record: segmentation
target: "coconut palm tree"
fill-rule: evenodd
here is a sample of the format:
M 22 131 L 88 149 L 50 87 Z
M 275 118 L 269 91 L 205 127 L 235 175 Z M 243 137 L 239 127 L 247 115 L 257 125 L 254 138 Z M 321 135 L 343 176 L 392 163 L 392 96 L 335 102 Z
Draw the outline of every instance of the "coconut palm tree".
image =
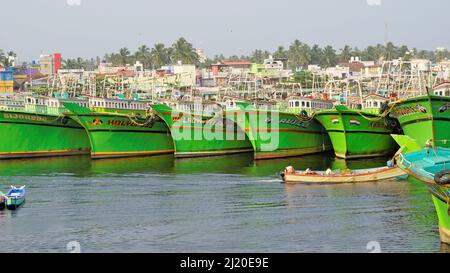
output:
M 263 63 L 266 58 L 267 60 L 270 54 L 268 51 L 264 50 L 261 50 L 257 49 L 253 51 L 250 60 L 254 63 L 259 63 L 259 64 Z
M 172 51 L 170 55 L 171 57 L 173 62 L 181 61 L 184 64 L 193 64 L 198 63 L 199 57 L 192 45 L 192 44 L 188 42 L 185 38 L 181 37 L 172 45 L 172 47 L 173 53 Z
M 336 51 L 332 46 L 328 45 L 323 50 L 323 61 L 322 65 L 326 67 L 331 67 L 335 66 L 337 62 L 337 58 Z
M 287 52 L 283 46 L 279 46 L 275 52 L 273 53 L 273 57 L 276 59 L 282 59 L 287 58 L 288 53 Z
M 315 44 L 311 49 L 311 64 L 320 64 L 322 63 L 323 55 L 323 51 L 318 44 Z
M 158 43 L 154 45 L 154 46 L 151 50 L 150 54 L 151 62 L 152 63 L 154 68 L 159 68 L 164 65 L 168 64 L 169 61 L 168 50 L 163 43 Z
M 348 45 L 345 45 L 344 48 L 341 49 L 341 51 L 339 55 L 339 62 L 345 63 L 349 62 L 350 59 L 352 55 L 352 47 Z
M 0 65 L 5 66 L 6 66 L 5 63 L 5 55 L 3 50 L 1 48 L 0 50 Z
M 124 47 L 119 50 L 119 54 L 120 64 L 124 66 L 128 63 L 130 56 L 130 52 L 128 48 Z
M 396 59 L 399 57 L 398 54 L 398 49 L 392 42 L 388 42 L 385 47 L 385 52 L 386 56 L 385 56 L 387 60 L 391 60 Z
M 309 64 L 311 63 L 311 49 L 308 45 L 301 42 L 297 39 L 290 46 L 288 50 L 288 55 L 290 66 L 294 70 L 300 67 L 304 67 Z
M 141 45 L 135 53 L 135 59 L 143 64 L 144 68 L 148 68 L 150 65 L 151 58 L 150 53 L 150 48 L 146 45 Z

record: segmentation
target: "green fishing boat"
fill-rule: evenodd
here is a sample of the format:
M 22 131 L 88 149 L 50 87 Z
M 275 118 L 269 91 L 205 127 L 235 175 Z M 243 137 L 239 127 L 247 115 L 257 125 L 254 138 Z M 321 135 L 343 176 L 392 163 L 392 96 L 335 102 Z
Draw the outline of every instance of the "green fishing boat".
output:
M 0 142 L 0 159 L 37 157 L 52 156 L 59 156 L 89 154 L 90 150 L 89 140 L 83 127 L 71 118 L 61 115 L 58 108 L 52 108 L 42 103 L 42 99 L 36 98 L 28 98 L 30 104 L 22 104 L 0 109 L 0 134 L 2 138 Z
M 288 157 L 317 153 L 331 150 L 331 143 L 327 133 L 323 127 L 312 117 L 308 117 L 306 113 L 298 114 L 292 112 L 273 110 L 265 110 L 259 109 L 247 103 L 236 102 L 241 110 L 227 110 L 227 115 L 235 115 L 235 119 L 238 125 L 245 130 L 245 132 L 253 147 L 255 159 L 264 159 Z
M 450 97 L 429 94 L 422 96 L 409 98 L 390 104 L 390 115 L 398 120 L 403 130 L 404 134 L 408 136 L 415 141 L 423 148 L 427 145 L 431 145 L 437 147 L 441 147 L 450 148 Z
M 398 146 L 390 134 L 394 133 L 395 126 L 392 120 L 386 120 L 383 116 L 372 111 L 358 110 L 349 109 L 342 105 L 338 105 L 334 109 L 321 111 L 316 114 L 315 118 L 324 126 L 330 137 L 335 153 L 336 157 L 347 159 L 373 157 L 393 154 L 398 148 Z
M 252 146 L 249 140 L 242 129 L 231 119 L 220 111 L 215 113 L 216 114 L 203 112 L 198 114 L 194 111 L 177 111 L 166 105 L 162 104 L 156 104 L 151 107 L 166 123 L 170 130 L 175 148 L 175 157 L 188 157 L 211 156 L 240 153 L 249 152 L 253 151 Z
M 65 108 L 69 110 L 66 115 L 80 124 L 86 131 L 91 147 L 91 157 L 95 159 L 119 157 L 144 156 L 170 153 L 174 153 L 173 143 L 168 129 L 165 123 L 158 117 L 146 111 L 147 106 L 144 102 L 134 101 L 98 99 L 94 102 L 91 101 L 90 105 L 95 105 L 97 111 L 71 103 L 64 103 Z M 116 106 L 121 108 L 114 109 Z

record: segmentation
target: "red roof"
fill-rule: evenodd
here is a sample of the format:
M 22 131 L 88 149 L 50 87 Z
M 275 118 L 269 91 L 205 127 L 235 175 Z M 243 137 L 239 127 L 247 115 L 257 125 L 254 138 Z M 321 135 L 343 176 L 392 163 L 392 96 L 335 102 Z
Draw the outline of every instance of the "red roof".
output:
M 434 86 L 433 89 L 442 88 L 447 86 L 450 85 L 450 82 L 443 82 L 439 84 Z
M 235 65 L 251 65 L 251 62 L 247 60 L 225 60 L 221 62 L 223 63 L 221 64 L 230 66 Z

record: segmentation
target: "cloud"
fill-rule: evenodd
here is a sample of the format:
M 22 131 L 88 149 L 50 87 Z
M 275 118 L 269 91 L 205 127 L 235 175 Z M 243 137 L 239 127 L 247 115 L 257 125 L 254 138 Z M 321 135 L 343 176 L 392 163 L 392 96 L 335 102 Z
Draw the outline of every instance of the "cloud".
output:
M 366 0 L 367 4 L 370 6 L 380 6 L 381 4 L 381 0 Z

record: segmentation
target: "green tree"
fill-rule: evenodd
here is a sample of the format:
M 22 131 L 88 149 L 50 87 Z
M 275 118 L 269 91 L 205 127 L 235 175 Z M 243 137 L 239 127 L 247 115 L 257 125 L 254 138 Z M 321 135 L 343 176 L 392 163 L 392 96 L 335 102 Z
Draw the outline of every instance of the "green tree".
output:
M 283 59 L 288 57 L 288 53 L 287 52 L 283 46 L 279 46 L 275 52 L 273 53 L 273 57 L 276 59 Z
M 336 51 L 332 46 L 328 45 L 323 50 L 323 55 L 322 66 L 325 67 L 334 67 L 337 63 L 337 58 Z
M 309 46 L 308 45 L 301 42 L 297 39 L 290 46 L 288 51 L 288 55 L 290 66 L 293 70 L 296 70 L 297 68 L 304 67 L 311 63 L 311 50 Z
M 448 59 L 449 55 L 449 51 L 446 49 L 440 49 L 436 51 L 435 56 L 435 60 L 436 62 L 440 62 L 446 59 Z
M 199 60 L 199 57 L 195 49 L 192 44 L 188 42 L 185 38 L 181 37 L 172 45 L 172 48 L 173 52 L 171 52 L 171 57 L 173 62 L 181 61 L 184 64 L 197 64 Z
M 143 64 L 144 68 L 149 68 L 151 63 L 151 59 L 150 48 L 146 45 L 141 45 L 135 53 L 134 55 L 135 59 Z
M 264 60 L 268 58 L 270 54 L 268 51 L 262 50 L 256 49 L 258 50 L 253 51 L 251 56 L 250 59 L 253 63 L 258 63 L 260 64 L 264 62 Z
M 315 44 L 311 49 L 311 64 L 315 64 L 317 65 L 322 64 L 323 56 L 323 51 L 321 47 L 319 45 Z
M 353 50 L 351 46 L 347 45 L 345 45 L 341 50 L 338 57 L 339 58 L 339 62 L 343 63 L 347 63 L 353 55 Z
M 150 54 L 152 65 L 153 63 L 153 68 L 159 68 L 169 63 L 169 59 L 168 50 L 163 43 L 158 43 L 154 45 L 154 46 L 151 50 Z
M 120 61 L 120 64 L 124 66 L 129 62 L 130 58 L 130 52 L 128 48 L 124 47 L 120 49 L 119 52 L 118 56 Z
M 397 59 L 399 56 L 398 49 L 392 42 L 388 42 L 385 47 L 385 56 L 386 60 L 390 60 Z

